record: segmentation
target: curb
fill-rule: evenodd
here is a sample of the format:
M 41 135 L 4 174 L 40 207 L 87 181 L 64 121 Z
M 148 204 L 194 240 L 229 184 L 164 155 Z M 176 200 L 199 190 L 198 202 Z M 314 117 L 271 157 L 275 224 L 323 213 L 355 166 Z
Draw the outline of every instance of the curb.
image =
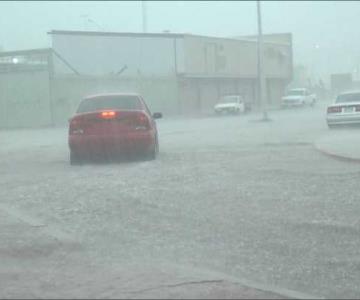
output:
M 229 280 L 229 282 L 237 283 L 247 287 L 250 288 L 254 289 L 259 290 L 266 293 L 267 292 L 278 295 L 283 296 L 290 299 L 325 299 L 324 297 L 316 295 L 312 295 L 303 293 L 298 291 L 292 290 L 271 285 L 261 284 L 245 279 L 235 278 L 237 279 Z
M 316 143 L 314 143 L 313 147 L 319 152 L 327 156 L 335 159 L 341 161 L 345 162 L 360 163 L 360 158 L 354 158 L 347 156 L 342 155 L 326 150 L 321 147 Z
M 298 291 L 280 287 L 269 284 L 255 282 L 247 279 L 232 275 L 228 275 L 218 271 L 210 270 L 195 269 L 197 274 L 203 274 L 203 277 L 212 280 L 224 280 L 230 283 L 239 284 L 245 287 L 252 289 L 258 290 L 266 293 L 266 292 L 279 295 L 291 299 L 326 299 L 322 296 L 309 294 Z M 181 269 L 187 271 L 188 267 L 184 265 L 180 267 L 175 265 L 176 268 Z

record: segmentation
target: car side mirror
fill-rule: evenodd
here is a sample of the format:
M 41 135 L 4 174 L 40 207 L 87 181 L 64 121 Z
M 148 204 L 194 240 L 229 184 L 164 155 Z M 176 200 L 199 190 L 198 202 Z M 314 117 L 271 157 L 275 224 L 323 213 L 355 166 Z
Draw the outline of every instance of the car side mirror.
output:
M 156 113 L 153 113 L 153 117 L 154 119 L 158 119 L 162 118 L 162 113 L 158 112 L 154 112 Z

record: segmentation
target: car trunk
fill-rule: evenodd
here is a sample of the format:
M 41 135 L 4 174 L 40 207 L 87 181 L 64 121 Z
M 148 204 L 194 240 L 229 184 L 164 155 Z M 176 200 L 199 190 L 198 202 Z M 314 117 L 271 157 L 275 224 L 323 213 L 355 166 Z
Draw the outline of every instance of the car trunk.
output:
M 75 132 L 78 130 L 82 130 L 82 135 L 117 135 L 123 133 L 140 130 L 145 130 L 150 129 L 150 124 L 149 119 L 146 114 L 141 111 L 118 111 L 108 110 L 110 111 L 105 111 L 86 113 L 79 115 L 75 116 L 72 120 L 70 124 L 70 133 Z

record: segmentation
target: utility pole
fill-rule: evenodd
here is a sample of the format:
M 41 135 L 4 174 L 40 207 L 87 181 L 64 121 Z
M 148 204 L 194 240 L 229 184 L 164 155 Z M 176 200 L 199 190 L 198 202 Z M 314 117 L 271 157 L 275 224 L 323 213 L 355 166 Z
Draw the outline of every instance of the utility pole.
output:
M 142 6 L 142 21 L 143 33 L 147 33 L 147 12 L 146 1 L 144 0 L 142 2 L 141 0 Z
M 263 53 L 264 53 L 262 30 L 261 11 L 261 4 L 259 0 L 257 0 L 257 17 L 258 29 L 257 52 L 257 59 L 258 63 L 257 67 L 258 75 L 258 92 L 261 108 L 263 112 L 263 116 L 262 121 L 269 121 L 267 105 L 266 81 L 266 80 L 264 72 L 264 57 Z

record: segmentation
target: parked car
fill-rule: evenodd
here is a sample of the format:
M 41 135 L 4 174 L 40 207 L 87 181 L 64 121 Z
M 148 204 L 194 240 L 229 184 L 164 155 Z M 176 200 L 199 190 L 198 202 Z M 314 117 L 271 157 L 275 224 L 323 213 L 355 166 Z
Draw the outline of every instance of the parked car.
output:
M 224 113 L 229 114 L 235 114 L 244 113 L 247 109 L 248 108 L 245 103 L 242 96 L 240 95 L 227 95 L 220 98 L 219 102 L 215 105 L 214 110 L 216 114 L 220 114 Z
M 335 127 L 339 125 L 354 124 L 360 124 L 360 91 L 352 91 L 350 92 L 345 92 L 340 94 L 336 97 L 335 102 L 327 107 L 327 114 L 326 118 L 329 129 Z
M 114 94 L 102 94 L 87 97 L 81 101 L 77 110 L 76 115 L 69 120 L 69 131 L 68 142 L 70 150 L 70 164 L 81 164 L 84 159 L 100 155 L 114 155 L 126 153 L 136 153 L 143 154 L 146 159 L 155 159 L 159 150 L 158 134 L 155 119 L 163 117 L 161 113 L 157 113 L 151 114 L 145 102 L 141 96 L 137 94 L 124 94 L 116 93 Z
M 298 107 L 308 105 L 312 106 L 315 105 L 316 101 L 316 95 L 312 93 L 306 88 L 297 88 L 293 89 L 290 89 L 282 99 L 282 106 L 283 108 L 292 107 Z

